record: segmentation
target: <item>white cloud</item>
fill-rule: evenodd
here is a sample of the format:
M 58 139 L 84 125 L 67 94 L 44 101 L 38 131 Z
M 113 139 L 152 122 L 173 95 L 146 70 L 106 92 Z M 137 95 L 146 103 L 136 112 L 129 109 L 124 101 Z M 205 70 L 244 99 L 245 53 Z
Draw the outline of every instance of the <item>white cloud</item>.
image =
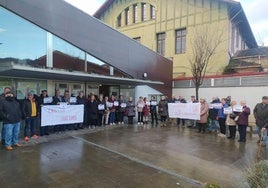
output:
M 91 15 L 94 14 L 103 3 L 105 1 L 101 2 L 100 0 L 89 0 L 91 1 L 87 0 L 64 0 L 68 3 L 74 6 L 87 13 Z
M 0 33 L 6 31 L 5 29 L 0 28 Z

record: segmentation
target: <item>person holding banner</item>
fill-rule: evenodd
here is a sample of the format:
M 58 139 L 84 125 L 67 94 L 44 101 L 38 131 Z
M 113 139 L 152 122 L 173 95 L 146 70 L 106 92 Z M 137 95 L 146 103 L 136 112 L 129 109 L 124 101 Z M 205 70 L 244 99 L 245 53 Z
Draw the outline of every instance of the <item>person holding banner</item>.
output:
M 53 105 L 60 105 L 60 103 L 62 103 L 64 101 L 62 96 L 60 95 L 60 91 L 58 88 L 55 92 L 55 96 L 53 96 L 52 106 Z M 63 125 L 55 125 L 54 127 L 54 131 L 57 132 L 61 132 L 65 131 L 65 125 L 61 124 Z
M 202 133 L 205 133 L 206 125 L 207 125 L 208 113 L 209 107 L 207 103 L 204 98 L 200 98 L 200 100 L 199 100 L 201 105 L 200 106 L 200 120 L 198 121 L 198 125 L 199 131 L 198 131 L 200 134 L 202 129 Z
M 164 127 L 168 126 L 166 124 L 166 122 L 168 114 L 168 103 L 165 96 L 162 96 L 160 102 L 159 100 L 158 108 L 158 112 L 161 118 L 161 127 L 165 126 Z
M 151 97 L 150 106 L 151 120 L 152 120 L 151 125 L 153 126 L 155 120 L 156 124 L 157 127 L 158 123 L 157 110 L 157 101 L 155 96 L 153 96 Z
M 182 122 L 182 127 L 185 127 L 185 119 L 179 118 L 177 118 L 177 124 L 179 127 L 181 120 Z M 176 104 L 177 102 L 180 103 L 187 103 L 187 101 L 181 96 L 180 95 L 178 101 L 175 101 Z
M 248 121 L 250 113 L 250 108 L 246 106 L 246 101 L 242 100 L 244 101 L 241 101 L 240 103 L 242 107 L 242 112 L 238 112 L 238 117 L 237 121 L 239 134 L 240 138 L 239 138 L 238 142 L 246 142 L 246 132 L 248 124 Z
M 45 88 L 44 90 L 42 90 L 40 95 L 37 99 L 38 107 L 39 116 L 38 119 L 40 123 L 40 125 L 41 125 L 41 118 L 42 114 L 41 113 L 41 109 L 43 105 L 50 105 L 52 103 L 53 99 L 53 98 L 48 96 L 47 91 Z M 41 126 L 40 127 L 40 136 L 49 135 L 49 126 Z
M 76 131 L 79 127 L 79 129 L 83 129 L 84 128 L 85 120 L 87 119 L 86 116 L 87 118 L 86 113 L 86 109 L 85 107 L 86 103 L 86 99 L 84 95 L 84 92 L 83 91 L 79 91 L 78 96 L 76 98 L 76 105 L 84 105 L 84 115 L 83 122 L 79 123 L 77 123 L 77 124 L 74 128 Z

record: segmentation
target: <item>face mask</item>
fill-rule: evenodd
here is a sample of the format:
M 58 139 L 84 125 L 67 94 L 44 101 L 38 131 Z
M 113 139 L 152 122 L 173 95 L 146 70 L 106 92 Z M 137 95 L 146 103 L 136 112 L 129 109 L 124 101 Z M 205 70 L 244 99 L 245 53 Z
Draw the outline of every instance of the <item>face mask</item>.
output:
M 9 96 L 5 98 L 7 99 L 6 100 L 10 101 L 14 100 L 14 97 L 10 96 Z

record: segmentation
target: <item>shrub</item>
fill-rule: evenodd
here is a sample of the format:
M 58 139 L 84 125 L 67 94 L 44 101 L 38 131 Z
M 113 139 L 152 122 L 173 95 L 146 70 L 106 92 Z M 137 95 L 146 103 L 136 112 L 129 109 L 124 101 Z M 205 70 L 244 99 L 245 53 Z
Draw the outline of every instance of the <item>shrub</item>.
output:
M 206 188 L 220 188 L 220 186 L 216 184 L 210 183 L 207 184 L 203 187 Z
M 249 168 L 247 172 L 246 177 L 248 183 L 251 188 L 267 188 L 268 186 L 268 160 L 262 160 L 256 163 L 250 168 Z

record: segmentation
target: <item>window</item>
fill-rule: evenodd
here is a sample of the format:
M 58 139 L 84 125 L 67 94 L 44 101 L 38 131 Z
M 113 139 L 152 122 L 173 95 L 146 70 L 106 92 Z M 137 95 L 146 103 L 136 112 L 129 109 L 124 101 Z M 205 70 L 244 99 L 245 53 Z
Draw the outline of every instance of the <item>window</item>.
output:
M 141 37 L 136 37 L 134 38 L 133 39 L 140 43 L 141 41 Z
M 161 34 L 157 34 L 157 52 L 162 55 L 164 56 L 165 54 L 165 33 L 159 33 Z
M 130 15 L 129 8 L 125 9 L 125 25 L 129 25 L 130 24 L 129 15 Z
M 146 3 L 142 3 L 141 6 L 141 12 L 142 10 L 141 15 L 141 20 L 144 21 L 146 20 Z
M 138 8 L 137 4 L 134 4 L 133 7 L 133 23 L 137 23 L 138 19 Z
M 176 31 L 176 41 L 175 44 L 176 42 L 175 46 L 176 44 L 175 49 L 175 53 L 178 54 L 185 53 L 186 51 L 186 29 L 184 28 L 185 29 L 180 29 Z
M 156 15 L 155 8 L 154 6 L 150 5 L 150 17 L 151 19 L 155 19 Z
M 120 27 L 121 27 L 122 18 L 121 17 L 121 13 L 117 18 L 117 26 Z

